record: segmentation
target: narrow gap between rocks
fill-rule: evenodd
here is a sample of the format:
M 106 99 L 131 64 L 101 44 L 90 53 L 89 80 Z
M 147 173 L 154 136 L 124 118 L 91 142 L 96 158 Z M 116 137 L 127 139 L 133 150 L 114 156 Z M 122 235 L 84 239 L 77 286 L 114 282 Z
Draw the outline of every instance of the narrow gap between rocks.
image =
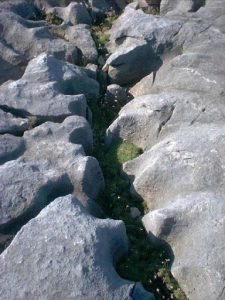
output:
M 95 103 L 89 103 L 93 115 L 94 155 L 99 162 L 104 176 L 106 185 L 104 190 L 99 196 L 97 200 L 106 217 L 118 220 L 123 220 L 126 226 L 129 244 L 128 254 L 119 261 L 116 268 L 120 276 L 126 279 L 138 282 L 141 281 L 146 290 L 154 293 L 156 299 L 176 299 L 183 300 L 187 299 L 185 295 L 172 275 L 170 269 L 173 259 L 173 254 L 169 245 L 160 241 L 158 248 L 152 244 L 142 224 L 140 217 L 133 218 L 131 214 L 131 209 L 136 207 L 140 211 L 140 215 L 144 215 L 146 208 L 143 202 L 139 199 L 135 199 L 129 192 L 130 184 L 128 179 L 122 172 L 122 165 L 127 161 L 133 159 L 142 153 L 141 149 L 134 145 L 122 140 L 116 142 L 107 148 L 104 142 L 106 130 L 118 114 L 121 108 L 120 104 L 109 105 L 104 100 L 107 83 L 106 75 L 101 70 L 103 64 L 101 62 L 107 55 L 106 43 L 109 37 L 107 33 L 116 17 L 109 14 L 101 24 L 92 27 L 92 34 L 97 46 L 100 59 L 99 62 L 99 74 L 98 78 L 101 88 L 101 94 Z

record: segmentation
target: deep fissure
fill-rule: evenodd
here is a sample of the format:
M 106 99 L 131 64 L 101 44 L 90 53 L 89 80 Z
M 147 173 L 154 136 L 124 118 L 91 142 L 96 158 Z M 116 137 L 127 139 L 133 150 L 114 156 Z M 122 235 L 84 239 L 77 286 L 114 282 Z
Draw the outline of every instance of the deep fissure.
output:
M 122 164 L 127 161 L 133 159 L 142 153 L 141 149 L 125 141 L 119 140 L 115 142 L 108 148 L 105 144 L 105 136 L 106 130 L 117 116 L 119 111 L 123 107 L 118 104 L 109 105 L 104 100 L 104 94 L 106 91 L 107 79 L 102 70 L 99 64 L 98 80 L 100 84 L 101 94 L 95 103 L 88 103 L 93 113 L 93 121 L 94 149 L 93 154 L 99 162 L 104 176 L 106 185 L 104 190 L 99 196 L 97 200 L 106 217 L 123 220 L 125 224 L 129 242 L 129 247 L 128 254 L 119 261 L 117 265 L 117 271 L 121 277 L 137 282 L 141 281 L 146 290 L 154 293 L 156 299 L 187 299 L 185 295 L 172 275 L 170 269 L 173 259 L 173 254 L 169 245 L 162 241 L 158 241 L 158 247 L 152 244 L 142 224 L 141 220 L 132 218 L 130 211 L 130 207 L 137 207 L 143 216 L 145 212 L 145 204 L 139 199 L 133 197 L 129 190 L 130 186 L 129 179 L 122 173 Z M 105 36 L 106 29 L 110 29 L 110 22 L 106 21 L 106 27 L 103 23 L 93 28 L 93 33 L 99 55 L 107 56 L 107 50 L 102 40 L 102 33 Z M 122 155 L 123 151 L 126 152 L 124 156 Z M 127 155 L 127 148 L 129 153 Z

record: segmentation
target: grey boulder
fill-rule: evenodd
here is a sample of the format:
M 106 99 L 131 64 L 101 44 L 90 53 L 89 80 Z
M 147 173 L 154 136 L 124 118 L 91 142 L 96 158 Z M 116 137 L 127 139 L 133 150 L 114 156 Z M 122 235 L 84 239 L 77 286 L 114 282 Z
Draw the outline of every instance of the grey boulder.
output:
M 66 36 L 75 46 L 81 50 L 82 54 L 83 64 L 92 63 L 96 63 L 98 58 L 98 54 L 96 46 L 91 34 L 90 27 L 87 25 L 82 24 L 70 27 L 66 30 Z
M 119 138 L 125 139 L 143 148 L 144 153 L 137 158 L 123 165 L 123 170 L 129 176 L 131 183 L 131 191 L 136 196 L 144 199 L 149 209 L 149 213 L 142 220 L 151 240 L 157 244 L 164 242 L 169 244 L 173 253 L 171 268 L 173 274 L 188 298 L 193 300 L 212 299 L 223 299 L 225 282 L 224 263 L 224 196 L 225 192 L 224 159 L 224 116 L 225 112 L 224 101 L 225 90 L 224 55 L 224 17 L 225 9 L 223 0 L 208 1 L 196 13 L 174 10 L 167 14 L 166 18 L 181 20 L 182 26 L 171 40 L 172 46 L 171 51 L 160 54 L 163 64 L 158 71 L 148 75 L 135 85 L 129 92 L 136 98 L 122 109 L 117 119 L 112 123 L 107 132 L 107 143 Z M 118 38 L 118 43 L 124 42 Z
M 144 225 L 151 238 L 154 234 L 152 241 L 156 238 L 167 242 L 172 246 L 175 258 L 171 269 L 174 276 L 179 279 L 179 283 L 185 291 L 188 299 L 223 299 L 225 295 L 224 292 L 225 257 L 224 248 L 224 239 L 223 239 L 225 228 L 224 215 L 225 205 L 224 196 L 218 195 L 208 192 L 200 192 L 177 196 L 177 198 L 171 199 L 171 203 L 165 207 L 153 211 L 147 214 L 143 219 Z
M 88 76 L 88 72 L 83 69 L 62 61 L 58 60 L 52 56 L 43 53 L 36 58 L 30 61 L 21 79 L 5 84 L 0 87 L 0 106 L 15 110 L 19 112 L 19 114 L 25 116 L 32 115 L 42 120 L 61 119 L 73 114 L 86 117 L 87 109 L 86 99 L 85 96 L 89 99 L 93 99 L 98 95 L 99 89 L 99 84 L 94 80 Z
M 41 170 L 37 164 L 26 163 L 21 160 L 14 160 L 3 164 L 5 165 L 0 166 L 0 176 L 1 180 L 0 187 L 1 200 L 0 219 L 0 229 L 4 231 L 5 230 L 10 229 L 10 225 L 15 221 L 33 217 L 38 211 L 48 203 L 53 200 L 52 197 L 54 193 L 64 195 L 72 192 L 72 186 L 66 173 L 60 174 L 53 169 L 49 169 L 45 171 Z
M 45 205 L 54 199 L 54 197 L 65 195 L 73 192 L 79 199 L 90 211 L 95 210 L 95 206 L 93 202 L 104 185 L 103 175 L 96 159 L 85 155 L 84 148 L 87 152 L 91 151 L 92 145 L 92 135 L 90 127 L 85 119 L 77 116 L 67 118 L 63 123 L 58 124 L 47 122 L 33 129 L 26 132 L 22 141 L 25 143 L 25 148 L 17 159 L 13 160 L 12 154 L 7 156 L 9 161 L 0 166 L 0 195 L 1 201 L 0 212 L 1 228 L 6 231 L 10 230 L 11 224 L 18 224 L 38 213 Z M 21 143 L 21 138 L 17 138 Z
M 221 124 L 213 125 L 202 124 L 200 125 L 195 124 L 191 126 L 182 127 L 174 132 L 169 134 L 137 158 L 124 164 L 124 170 L 133 180 L 133 187 L 136 193 L 142 197 L 146 202 L 150 209 L 164 207 L 171 198 L 181 194 L 186 194 L 191 192 L 207 191 L 224 194 L 224 182 L 225 178 L 223 173 L 224 157 L 222 154 L 224 150 L 224 128 Z
M 1 268 L 0 281 L 0 299 L 65 299 L 125 299 L 139 299 L 141 294 L 145 300 L 155 299 L 151 294 L 144 292 L 141 285 L 123 279 L 119 277 L 115 270 L 115 265 L 117 261 L 127 250 L 127 239 L 124 225 L 121 221 L 97 219 L 87 213 L 77 200 L 70 195 L 57 199 L 44 209 L 38 216 L 27 223 L 16 236 L 10 246 L 4 251 L 0 257 Z
M 112 85 L 108 85 L 107 88 L 104 98 L 106 104 L 109 105 L 125 105 L 128 100 L 129 99 L 125 89 L 122 87 L 116 84 L 110 84 Z
M 137 10 L 129 6 L 125 10 L 123 14 L 115 21 L 110 31 L 110 41 L 108 47 L 110 53 L 112 53 L 107 60 L 103 70 L 108 71 L 109 78 L 111 82 L 123 85 L 136 82 L 145 76 L 156 70 L 160 67 L 161 63 L 160 57 L 158 55 L 163 53 L 176 46 L 174 38 L 179 31 L 182 25 L 182 21 L 175 21 L 168 18 L 161 18 L 145 14 L 141 9 Z
M 162 0 L 160 4 L 160 12 L 162 15 L 167 13 L 170 12 L 174 13 L 183 12 L 193 12 L 197 11 L 200 7 L 204 6 L 205 2 L 205 0 L 176 0 L 172 1 L 168 0 Z
M 151 45 L 146 42 L 145 40 L 141 40 L 136 38 L 127 38 L 125 42 L 120 46 L 117 49 L 106 61 L 105 65 L 103 66 L 103 70 L 108 72 L 108 76 L 111 83 L 115 83 L 120 85 L 124 85 L 137 82 L 139 80 L 144 76 L 150 73 L 159 67 L 162 61 L 157 57 L 152 49 Z
M 106 133 L 106 141 L 108 145 L 117 139 L 121 139 L 128 140 L 145 150 L 149 149 L 164 138 L 168 134 L 177 130 L 183 127 L 187 127 L 191 128 L 195 124 L 208 124 L 211 122 L 223 126 L 224 118 L 224 96 L 213 96 L 209 94 L 180 90 L 172 90 L 166 90 L 159 93 L 154 93 L 137 97 L 124 106 L 119 113 L 119 115 L 109 127 Z
M 51 27 L 45 20 L 35 21 L 29 19 L 36 13 L 35 5 L 25 0 L 16 0 L 18 1 L 0 2 L 0 24 L 1 32 L 0 43 L 3 48 L 1 52 L 3 53 L 0 58 L 1 65 L 7 72 L 1 74 L 0 83 L 12 78 L 8 75 L 13 74 L 13 79 L 19 77 L 23 72 L 28 61 L 43 52 L 46 52 L 53 55 L 59 59 L 68 61 L 72 63 L 79 63 L 80 58 L 78 49 L 73 44 L 59 36 L 55 36 L 51 31 Z
M 57 7 L 57 6 L 46 9 L 46 13 L 51 13 L 61 18 L 64 22 L 68 23 L 68 22 L 72 24 L 73 25 L 82 24 L 86 24 L 90 25 L 91 23 L 91 19 L 84 1 L 77 1 L 73 2 L 72 0 L 67 7 Z

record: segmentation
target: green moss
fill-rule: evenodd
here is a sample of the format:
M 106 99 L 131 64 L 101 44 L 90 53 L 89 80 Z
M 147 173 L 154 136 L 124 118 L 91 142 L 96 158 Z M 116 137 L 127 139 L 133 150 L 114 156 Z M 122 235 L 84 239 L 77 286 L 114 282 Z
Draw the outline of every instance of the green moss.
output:
M 113 21 L 115 21 L 118 16 L 116 15 L 112 12 L 108 12 L 105 18 L 101 24 L 94 26 L 92 26 L 92 36 L 95 42 L 98 49 L 99 55 L 101 55 L 104 57 L 107 53 L 107 51 L 106 46 L 109 41 L 109 35 L 108 31 L 110 30 L 113 23 Z
M 126 162 L 135 158 L 142 153 L 141 149 L 134 145 L 126 141 L 124 141 L 119 144 L 117 148 L 117 159 L 120 164 L 122 164 Z
M 108 34 L 102 30 L 99 29 L 99 27 L 94 27 L 96 28 L 92 28 L 92 33 L 93 39 L 94 39 L 97 46 L 98 50 L 105 51 L 106 51 L 105 46 L 106 48 L 106 45 L 109 40 L 109 34 Z
M 56 15 L 52 13 L 48 13 L 50 14 L 45 14 L 45 19 L 48 23 L 56 25 L 58 25 L 62 24 L 63 20 Z

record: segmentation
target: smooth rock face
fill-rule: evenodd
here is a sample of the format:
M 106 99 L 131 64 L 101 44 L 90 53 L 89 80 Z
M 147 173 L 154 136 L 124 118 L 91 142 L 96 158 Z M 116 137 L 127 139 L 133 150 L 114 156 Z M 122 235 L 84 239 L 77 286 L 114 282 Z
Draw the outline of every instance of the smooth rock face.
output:
M 127 241 L 124 224 L 120 221 L 96 219 L 87 213 L 84 208 L 80 205 L 78 200 L 69 195 L 68 196 L 57 199 L 42 211 L 38 216 L 27 223 L 16 236 L 10 246 L 4 251 L 0 257 L 1 270 L 0 279 L 0 299 L 94 299 L 138 299 L 137 297 L 133 297 L 133 293 L 137 294 L 144 291 L 133 283 L 120 278 L 114 269 L 114 265 L 120 256 L 127 251 Z M 148 300 L 153 299 L 150 294 L 146 293 L 142 299 Z
M 183 10 L 178 10 L 178 1 L 171 2 L 171 8 L 166 18 L 182 23 L 174 37 L 167 37 L 173 45 L 171 53 L 165 52 L 160 56 L 163 63 L 157 72 L 148 75 L 131 88 L 130 92 L 135 98 L 122 109 L 118 117 L 108 129 L 106 139 L 109 145 L 113 140 L 120 138 L 125 139 L 143 148 L 144 153 L 134 160 L 124 164 L 124 171 L 130 178 L 132 184 L 131 192 L 146 201 L 150 211 L 143 219 L 144 226 L 148 232 L 152 242 L 165 241 L 171 246 L 174 257 L 172 272 L 189 299 L 195 300 L 224 298 L 225 274 L 224 263 L 225 259 L 224 242 L 225 225 L 224 220 L 224 205 L 225 185 L 224 168 L 225 164 L 224 157 L 225 150 L 224 146 L 225 80 L 224 50 L 225 44 L 224 25 L 225 4 L 223 0 L 209 1 L 195 13 L 191 12 L 185 12 L 186 8 L 180 4 Z M 156 23 L 160 27 L 160 17 Z M 140 21 L 140 30 L 144 31 Z M 165 6 L 166 1 L 160 3 Z M 154 30 L 158 33 L 156 25 Z M 138 28 L 134 27 L 133 32 Z
M 147 96 L 138 97 L 133 100 L 123 107 L 119 114 L 118 118 L 111 124 L 107 130 L 106 135 L 106 140 L 107 144 L 110 144 L 117 139 L 121 139 L 128 140 L 133 143 L 145 150 L 151 146 L 156 142 L 163 125 L 167 123 L 170 119 L 174 111 L 175 106 L 173 97 L 168 97 L 164 100 L 165 95 L 145 95 Z
M 5 106 L 11 109 L 17 110 L 25 116 L 30 115 L 38 116 L 36 118 L 45 119 L 64 118 L 67 116 L 74 114 L 86 117 L 87 106 L 85 96 L 90 99 L 94 98 L 98 95 L 99 87 L 98 83 L 88 76 L 88 72 L 83 69 L 64 62 L 62 62 L 44 53 L 30 61 L 22 78 L 16 81 L 5 84 L 0 87 L 0 106 Z

